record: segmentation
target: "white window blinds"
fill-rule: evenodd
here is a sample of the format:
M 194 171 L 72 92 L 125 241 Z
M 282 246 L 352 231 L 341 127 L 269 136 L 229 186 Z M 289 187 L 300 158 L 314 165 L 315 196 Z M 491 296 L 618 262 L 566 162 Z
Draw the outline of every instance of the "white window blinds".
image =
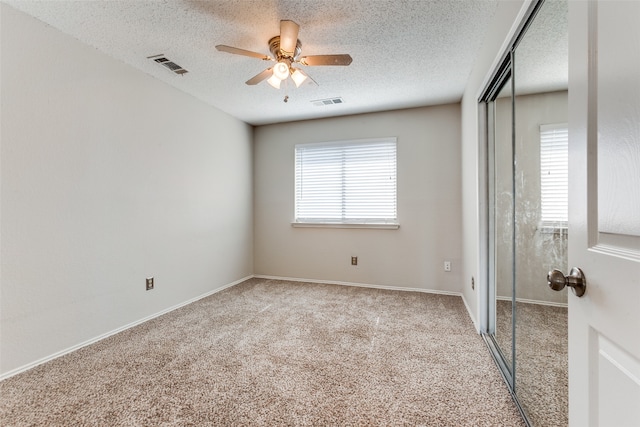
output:
M 541 208 L 541 218 L 543 226 L 557 226 L 566 227 L 568 220 L 568 126 L 565 124 L 540 125 L 540 132 Z
M 382 138 L 379 139 L 306 144 L 295 145 L 295 222 L 300 223 L 375 224 L 397 224 L 396 203 L 396 138 Z

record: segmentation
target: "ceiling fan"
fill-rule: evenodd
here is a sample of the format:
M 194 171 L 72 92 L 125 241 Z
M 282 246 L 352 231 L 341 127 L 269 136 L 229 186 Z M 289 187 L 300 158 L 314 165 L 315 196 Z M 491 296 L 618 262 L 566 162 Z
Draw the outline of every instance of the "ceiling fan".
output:
M 310 77 L 299 68 L 292 66 L 298 64 L 309 66 L 348 66 L 352 61 L 351 55 L 345 54 L 300 56 L 302 45 L 298 39 L 299 25 L 292 20 L 281 20 L 280 25 L 280 35 L 272 37 L 268 43 L 272 56 L 265 55 L 260 53 L 224 45 L 217 45 L 216 49 L 220 51 L 257 58 L 268 61 L 273 61 L 277 63 L 246 81 L 246 85 L 255 85 L 266 79 L 271 86 L 279 90 L 281 82 L 286 81 L 290 76 L 298 88 L 308 77 L 312 81 Z

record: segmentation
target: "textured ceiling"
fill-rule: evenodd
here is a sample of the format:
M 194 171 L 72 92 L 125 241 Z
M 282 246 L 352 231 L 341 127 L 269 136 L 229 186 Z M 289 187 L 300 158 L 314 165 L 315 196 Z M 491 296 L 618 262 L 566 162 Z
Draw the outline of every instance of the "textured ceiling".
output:
M 568 85 L 568 5 L 567 1 L 547 0 L 542 6 L 535 18 L 518 45 L 516 49 L 514 65 L 516 76 L 516 93 L 521 94 L 537 92 L 543 88 L 547 91 L 562 90 L 567 89 Z
M 408 1 L 396 0 L 238 0 L 204 1 L 184 0 L 162 1 L 3 1 L 102 51 L 248 123 L 253 125 L 438 104 L 459 101 L 488 24 L 496 9 L 497 0 Z M 256 86 L 247 86 L 244 82 L 269 66 L 269 62 L 217 51 L 214 45 L 223 44 L 268 54 L 268 40 L 279 33 L 280 19 L 291 19 L 299 24 L 303 55 L 349 53 L 354 59 L 349 67 L 301 67 L 319 84 L 276 90 L 264 82 Z M 175 75 L 146 57 L 161 53 L 190 72 L 182 76 Z M 311 101 L 342 96 L 344 104 L 315 106 Z M 289 95 L 289 102 L 283 103 L 284 95 Z

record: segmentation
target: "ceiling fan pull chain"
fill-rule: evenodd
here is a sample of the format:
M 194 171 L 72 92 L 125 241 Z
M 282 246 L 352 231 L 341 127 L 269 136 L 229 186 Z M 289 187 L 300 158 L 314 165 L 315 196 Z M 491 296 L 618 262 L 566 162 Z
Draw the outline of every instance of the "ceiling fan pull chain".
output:
M 289 99 L 288 90 L 289 92 L 289 78 L 288 78 L 284 80 L 284 84 L 285 94 L 283 101 L 285 103 L 287 103 Z

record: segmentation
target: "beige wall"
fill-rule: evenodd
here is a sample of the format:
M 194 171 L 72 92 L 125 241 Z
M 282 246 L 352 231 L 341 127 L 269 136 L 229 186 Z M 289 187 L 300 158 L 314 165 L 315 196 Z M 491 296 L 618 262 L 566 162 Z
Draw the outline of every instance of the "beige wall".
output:
M 251 127 L 124 64 L 120 63 L 36 20 L 1 3 L 1 177 L 0 376 L 251 275 L 253 271 Z M 156 290 L 145 292 L 145 277 L 155 276 Z
M 0 143 L 1 178 L 0 371 L 1 376 L 158 313 L 251 274 L 293 277 L 461 292 L 476 319 L 478 312 L 477 292 L 470 289 L 470 276 L 478 277 L 479 244 L 478 151 L 477 94 L 490 67 L 523 2 L 501 1 L 460 104 L 259 127 L 253 132 L 249 126 L 111 58 L 3 4 L 1 8 L 2 100 Z M 395 135 L 398 139 L 398 196 L 399 230 L 376 230 L 291 228 L 293 205 L 293 147 L 295 143 L 374 137 Z M 156 277 L 156 290 L 144 292 L 144 277 Z M 443 272 L 443 260 L 452 261 L 452 273 Z M 348 264 L 351 255 L 360 257 L 357 268 Z
M 256 127 L 254 140 L 255 274 L 261 275 L 323 280 L 460 292 L 461 241 L 460 226 L 461 215 L 460 176 L 460 105 L 440 106 Z M 294 144 L 301 143 L 378 137 L 397 136 L 398 152 L 398 214 L 400 225 L 399 230 L 314 228 L 293 228 L 294 194 Z M 443 260 L 452 261 L 452 272 L 444 273 Z M 359 266 L 350 265 L 350 256 L 358 256 Z
M 567 91 L 520 96 L 516 97 L 516 204 L 516 255 L 515 259 L 516 271 L 516 298 L 546 302 L 567 303 L 567 292 L 554 292 L 548 287 L 546 278 L 547 272 L 554 268 L 567 272 L 567 238 L 541 232 L 540 227 L 540 159 L 539 126 L 543 124 L 566 123 L 568 119 Z M 512 272 L 509 258 L 512 246 L 500 246 L 505 251 L 496 258 L 500 268 L 496 273 L 497 297 L 511 297 Z M 501 111 L 511 109 L 511 98 L 500 98 L 496 106 L 498 118 L 502 116 Z M 496 134 L 511 134 L 511 121 L 497 121 L 502 130 L 497 130 Z M 500 242 L 510 240 L 511 236 L 510 226 L 502 239 L 500 235 L 502 228 L 497 226 L 498 235 L 495 239 Z M 508 183 L 511 192 L 511 175 L 504 176 L 499 181 Z

